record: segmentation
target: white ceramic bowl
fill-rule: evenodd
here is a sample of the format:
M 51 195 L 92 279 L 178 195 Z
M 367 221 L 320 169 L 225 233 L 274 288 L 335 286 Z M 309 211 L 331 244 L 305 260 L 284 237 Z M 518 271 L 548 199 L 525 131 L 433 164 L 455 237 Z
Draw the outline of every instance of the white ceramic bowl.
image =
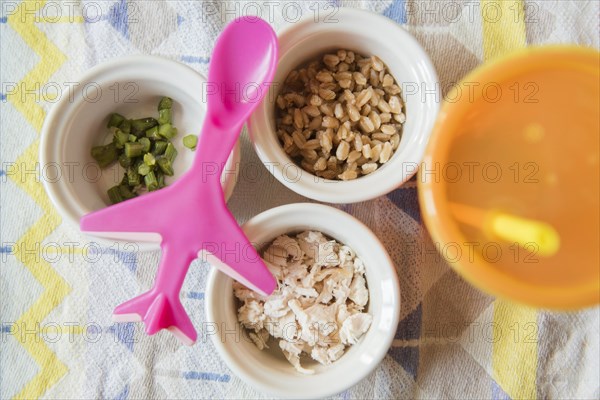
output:
M 166 178 L 167 183 L 172 182 L 190 167 L 195 153 L 184 147 L 181 138 L 188 133 L 200 133 L 206 111 L 206 79 L 200 74 L 183 64 L 156 56 L 132 56 L 107 62 L 94 67 L 80 79 L 72 92 L 65 93 L 48 114 L 43 127 L 40 148 L 40 163 L 47 173 L 42 175 L 45 188 L 53 204 L 64 219 L 79 230 L 79 219 L 87 213 L 104 208 L 110 204 L 106 191 L 121 181 L 124 171 L 117 163 L 109 168 L 101 171 L 90 154 L 91 147 L 109 142 L 110 134 L 106 124 L 110 113 L 117 112 L 129 118 L 137 118 L 157 115 L 157 105 L 162 95 L 174 98 L 173 113 L 174 123 L 180 134 L 172 141 L 179 154 L 174 163 L 175 176 Z M 231 195 L 237 179 L 240 156 L 239 147 L 237 144 L 229 158 L 222 179 L 223 188 L 227 198 Z M 158 243 L 139 242 L 135 244 L 140 250 L 157 249 Z M 93 240 L 106 244 L 124 241 L 117 239 L 97 237 Z M 53 171 L 61 171 L 57 176 Z
M 382 244 L 366 226 L 345 212 L 325 205 L 301 203 L 281 206 L 262 213 L 250 220 L 242 227 L 249 240 L 262 250 L 274 239 L 281 234 L 297 233 L 306 230 L 320 231 L 336 240 L 353 248 L 365 263 L 367 284 L 370 296 L 367 310 L 373 317 L 372 325 L 359 343 L 350 347 L 340 359 L 328 366 L 323 366 L 315 362 L 309 366 L 316 369 L 315 375 L 304 375 L 296 371 L 287 361 L 277 346 L 261 352 L 242 332 L 243 328 L 237 321 L 236 304 L 232 290 L 233 279 L 213 268 L 210 273 L 207 285 L 206 313 L 212 340 L 222 358 L 237 376 L 262 391 L 278 397 L 295 398 L 319 398 L 336 394 L 356 384 L 374 370 L 386 354 L 393 340 L 399 319 L 400 309 L 400 297 L 398 279 L 394 265 Z M 303 362 L 303 367 L 310 364 Z
M 293 191 L 312 199 L 333 203 L 348 203 L 368 200 L 387 193 L 397 188 L 414 174 L 423 156 L 425 147 L 438 112 L 440 99 L 438 79 L 430 59 L 416 40 L 396 23 L 386 17 L 366 11 L 341 7 L 333 18 L 338 22 L 325 20 L 325 15 L 317 22 L 311 17 L 292 25 L 279 33 L 280 57 L 277 72 L 269 95 L 259 108 L 254 112 L 249 121 L 249 132 L 259 157 L 277 179 Z M 343 48 L 353 50 L 364 55 L 377 55 L 384 61 L 400 86 L 404 89 L 402 95 L 406 104 L 406 119 L 400 145 L 391 160 L 374 173 L 351 181 L 335 181 L 319 178 L 301 169 L 285 154 L 275 133 L 274 102 L 283 82 L 291 70 L 328 51 Z

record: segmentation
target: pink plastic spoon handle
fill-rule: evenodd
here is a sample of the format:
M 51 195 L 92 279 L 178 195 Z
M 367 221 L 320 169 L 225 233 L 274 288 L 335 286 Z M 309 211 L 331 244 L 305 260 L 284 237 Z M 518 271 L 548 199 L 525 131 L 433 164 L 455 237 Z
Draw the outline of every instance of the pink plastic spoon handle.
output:
M 81 230 L 88 232 L 151 232 L 160 234 L 162 255 L 155 283 L 151 290 L 117 307 L 114 312 L 116 321 L 144 321 L 148 335 L 163 329 L 169 329 L 184 343 L 190 345 L 196 341 L 197 334 L 180 301 L 180 291 L 191 262 L 200 255 L 213 265 L 252 289 L 267 295 L 275 289 L 276 281 L 227 208 L 220 180 L 221 173 L 244 122 L 267 92 L 264 87 L 269 84 L 274 74 L 277 60 L 277 38 L 270 26 L 261 19 L 238 18 L 227 26 L 216 43 L 209 73 L 209 83 L 217 83 L 221 90 L 208 95 L 208 111 L 201 133 L 194 162 L 190 170 L 173 184 L 165 188 L 86 215 L 80 221 Z M 236 101 L 235 87 L 250 82 L 264 89 L 255 93 L 252 101 L 242 96 Z M 233 63 L 229 58 L 241 51 L 249 58 L 248 63 Z M 249 51 L 247 40 L 253 40 Z M 246 69 L 253 68 L 248 76 Z

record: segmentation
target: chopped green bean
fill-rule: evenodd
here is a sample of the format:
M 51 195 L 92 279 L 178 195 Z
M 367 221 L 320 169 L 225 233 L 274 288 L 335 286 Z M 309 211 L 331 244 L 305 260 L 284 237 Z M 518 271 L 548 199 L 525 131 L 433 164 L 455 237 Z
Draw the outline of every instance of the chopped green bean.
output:
M 118 186 L 120 194 L 124 200 L 130 199 L 136 197 L 136 194 L 132 192 L 128 185 L 125 185 L 123 184 Z
M 158 129 L 158 134 L 163 137 L 169 140 L 176 136 L 177 134 L 177 128 L 173 127 L 171 124 L 167 123 L 167 124 L 160 125 Z
M 140 175 L 135 167 L 131 166 L 127 169 L 127 181 L 128 185 L 132 186 L 136 186 L 140 184 Z
M 110 188 L 107 192 L 107 193 L 112 204 L 116 204 L 121 202 L 124 200 L 121 194 L 120 190 L 120 186 L 115 186 Z
M 128 138 L 130 142 L 136 142 L 138 138 L 135 135 L 129 134 Z
M 171 124 L 172 120 L 172 111 L 169 107 L 168 109 L 163 109 L 159 110 L 158 124 L 162 125 L 167 124 Z
M 139 137 L 143 135 L 147 130 L 159 124 L 156 119 L 150 117 L 148 118 L 144 118 L 133 120 L 131 122 L 131 133 Z
M 197 145 L 198 139 L 199 138 L 195 135 L 189 134 L 191 135 L 188 135 L 183 138 L 183 142 L 184 146 L 192 150 L 195 150 Z
M 160 135 L 158 133 L 158 126 L 155 126 L 149 129 L 145 132 L 145 136 L 149 138 L 154 140 L 158 140 L 162 139 Z
M 117 113 L 113 113 L 109 116 L 109 120 L 107 124 L 107 128 L 118 127 L 122 124 L 125 119 L 125 117 Z
M 172 107 L 172 99 L 168 97 L 165 96 L 164 98 L 163 96 L 159 103 L 158 108 L 159 111 L 165 109 L 171 109 Z
M 143 159 L 144 163 L 150 166 L 151 166 L 155 165 L 156 161 L 156 160 L 152 153 L 146 153 L 145 155 L 144 153 Z
M 113 138 L 113 142 L 115 145 L 117 149 L 122 149 L 125 144 L 129 141 L 129 136 L 128 134 L 121 131 L 121 130 L 117 128 L 114 133 Z
M 143 148 L 143 153 L 146 153 L 150 151 L 151 146 L 151 142 L 148 138 L 144 137 L 140 139 L 139 140 L 138 142 L 142 144 Z
M 103 169 L 109 166 L 118 159 L 118 155 L 116 147 L 113 142 L 104 146 L 96 146 L 91 149 L 91 156 L 95 159 L 99 166 Z
M 139 175 L 145 176 L 146 175 L 152 171 L 153 167 L 147 164 L 143 163 L 141 163 L 138 167 L 137 172 L 138 170 Z
M 132 133 L 131 132 L 131 121 L 127 119 L 126 119 L 119 125 L 119 129 L 124 132 L 128 134 Z
M 166 141 L 156 141 L 155 143 L 154 141 L 154 146 L 153 153 L 155 156 L 164 154 L 168 144 Z
M 160 189 L 166 186 L 165 180 L 165 176 L 164 174 L 160 172 L 156 172 L 155 174 L 158 182 L 158 188 Z
M 144 144 L 142 144 L 140 139 L 140 142 L 127 142 L 124 146 L 124 151 L 126 156 L 131 158 L 139 156 L 143 154 L 144 150 Z
M 177 152 L 175 148 L 172 143 L 168 143 L 164 153 L 165 157 L 172 163 L 176 157 L 177 156 Z
M 165 175 L 172 176 L 174 175 L 174 171 L 170 160 L 164 156 L 160 157 L 156 160 L 156 161 L 160 169 Z
M 150 171 L 144 178 L 144 181 L 148 190 L 149 191 L 153 191 L 158 189 L 158 182 L 154 173 L 155 172 Z
M 119 164 L 124 168 L 125 168 L 129 167 L 132 163 L 132 159 L 128 157 L 124 154 L 121 154 L 119 157 Z

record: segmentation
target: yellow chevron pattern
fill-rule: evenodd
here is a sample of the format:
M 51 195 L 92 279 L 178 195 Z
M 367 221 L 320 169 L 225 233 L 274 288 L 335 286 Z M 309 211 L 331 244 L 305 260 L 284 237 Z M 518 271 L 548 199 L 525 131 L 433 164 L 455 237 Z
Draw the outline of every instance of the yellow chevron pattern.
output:
M 31 96 L 23 96 L 21 92 L 22 88 L 34 88 L 36 83 L 45 84 L 67 59 L 64 55 L 35 25 L 35 16 L 28 11 L 34 10 L 39 11 L 44 5 L 46 1 L 25 1 L 20 3 L 16 11 L 8 17 L 8 24 L 40 58 L 38 64 L 24 76 L 17 89 L 7 96 L 12 105 L 22 114 L 39 134 L 45 115 L 43 108 L 33 100 Z M 21 315 L 18 322 L 19 326 L 31 327 L 43 321 L 46 317 L 70 292 L 70 287 L 52 267 L 49 263 L 33 254 L 18 251 L 17 257 L 44 288 L 43 293 L 27 311 Z M 37 374 L 14 398 L 39 398 L 68 372 L 67 368 L 43 341 L 29 340 L 16 334 L 14 338 L 18 340 L 40 367 Z M 60 223 L 60 218 L 53 209 L 40 183 L 34 179 L 20 180 L 18 173 L 11 176 L 13 181 L 27 193 L 42 209 L 44 215 L 17 241 L 17 246 L 25 245 L 30 249 L 33 244 L 42 242 Z M 33 169 L 38 159 L 39 138 L 19 157 L 16 164 L 21 168 Z M 28 12 L 23 12 L 26 8 Z
M 481 7 L 483 26 L 483 45 L 484 59 L 488 61 L 494 58 L 510 52 L 526 45 L 526 32 L 523 0 L 481 0 Z

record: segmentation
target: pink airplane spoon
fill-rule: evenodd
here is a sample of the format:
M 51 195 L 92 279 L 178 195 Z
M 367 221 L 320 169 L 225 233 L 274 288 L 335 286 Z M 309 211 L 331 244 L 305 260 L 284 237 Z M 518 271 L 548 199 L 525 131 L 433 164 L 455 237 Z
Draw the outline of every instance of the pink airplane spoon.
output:
M 262 19 L 241 17 L 231 22 L 220 35 L 213 51 L 208 78 L 209 84 L 219 89 L 207 94 L 207 113 L 199 139 L 193 166 L 183 176 L 170 186 L 86 215 L 80 221 L 81 230 L 86 232 L 139 233 L 160 233 L 162 254 L 154 286 L 151 290 L 118 306 L 114 312 L 114 319 L 121 322 L 142 321 L 146 324 L 146 332 L 151 335 L 162 329 L 168 329 L 185 344 L 190 345 L 196 341 L 197 333 L 178 297 L 190 264 L 195 258 L 200 257 L 250 288 L 266 295 L 272 293 L 276 286 L 275 280 L 228 210 L 220 181 L 220 177 L 227 159 L 238 137 L 243 124 L 264 96 L 275 72 L 278 51 L 276 35 L 270 26 Z

